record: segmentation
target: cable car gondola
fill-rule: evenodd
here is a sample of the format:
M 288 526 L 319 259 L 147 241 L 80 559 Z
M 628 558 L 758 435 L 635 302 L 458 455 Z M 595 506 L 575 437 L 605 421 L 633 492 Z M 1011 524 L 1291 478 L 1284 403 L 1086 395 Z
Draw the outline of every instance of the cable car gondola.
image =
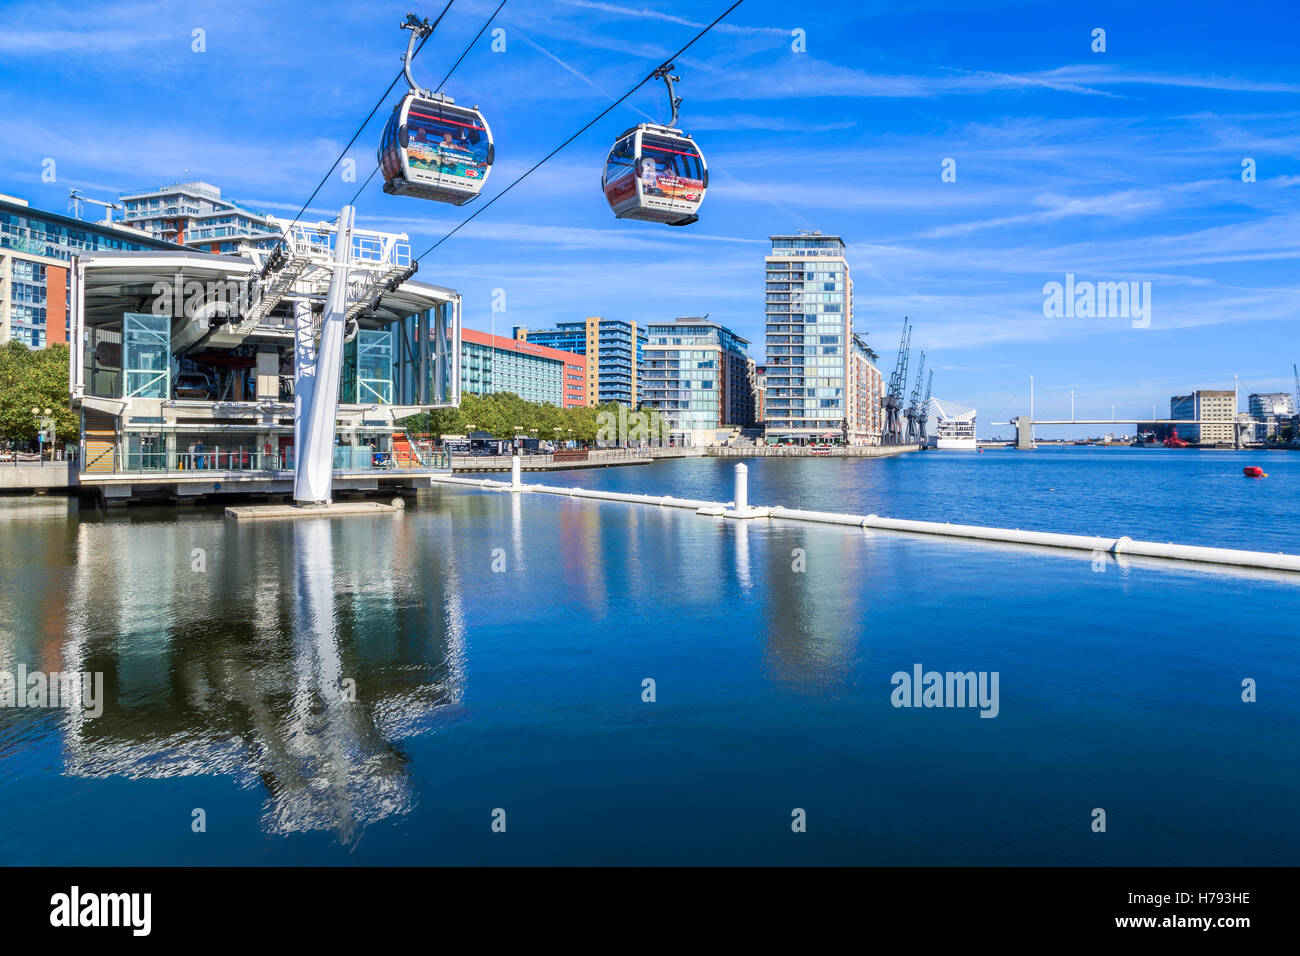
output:
M 602 180 L 605 196 L 616 217 L 685 226 L 698 221 L 697 213 L 708 187 L 708 168 L 700 149 L 689 135 L 676 128 L 681 99 L 674 95 L 673 82 L 681 79 L 670 74 L 673 65 L 669 64 L 656 71 L 655 76 L 664 80 L 668 88 L 673 117 L 668 125 L 643 123 L 622 133 L 608 155 Z
M 413 31 L 404 60 L 404 71 L 410 89 L 395 108 L 386 125 L 378 152 L 379 164 L 385 180 L 383 188 L 386 193 L 463 205 L 479 196 L 494 161 L 494 146 L 489 127 L 478 109 L 458 106 L 451 97 L 419 88 L 409 71 L 415 41 L 431 32 L 428 22 L 409 16 L 401 28 Z

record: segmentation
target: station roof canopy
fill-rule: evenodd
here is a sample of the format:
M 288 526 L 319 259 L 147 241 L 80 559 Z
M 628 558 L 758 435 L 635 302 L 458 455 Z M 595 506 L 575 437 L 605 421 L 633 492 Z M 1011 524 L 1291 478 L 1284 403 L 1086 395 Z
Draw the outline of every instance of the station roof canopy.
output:
M 84 271 L 84 322 L 87 327 L 119 322 L 125 312 L 187 315 L 186 302 L 193 304 L 194 283 L 202 284 L 204 304 L 222 296 L 234 301 L 238 290 L 260 273 L 255 261 L 239 256 L 210 254 L 193 251 L 143 251 L 139 252 L 100 252 L 80 258 Z M 365 310 L 365 317 L 378 322 L 394 322 L 457 298 L 455 290 L 407 279 L 393 289 L 383 289 L 374 308 Z M 317 282 L 315 289 L 308 284 L 286 293 L 285 298 L 306 297 L 323 300 L 324 287 Z M 155 308 L 161 295 L 167 297 L 164 308 Z M 173 308 L 176 296 L 182 296 L 181 307 Z M 222 310 L 209 311 L 213 314 L 223 314 Z

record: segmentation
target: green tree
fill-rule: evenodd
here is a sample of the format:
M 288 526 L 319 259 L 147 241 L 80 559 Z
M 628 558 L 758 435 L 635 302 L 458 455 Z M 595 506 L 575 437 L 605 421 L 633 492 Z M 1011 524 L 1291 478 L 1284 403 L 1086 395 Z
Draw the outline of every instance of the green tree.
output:
M 440 438 L 445 435 L 484 431 L 500 439 L 508 439 L 520 435 L 546 440 L 595 442 L 597 435 L 600 414 L 607 413 L 618 419 L 619 407 L 615 402 L 593 407 L 561 408 L 554 404 L 528 401 L 513 393 L 501 392 L 490 395 L 463 394 L 459 409 L 434 410 L 409 417 L 402 422 L 413 433 L 428 433 Z
M 60 342 L 46 348 L 33 350 L 20 341 L 12 339 L 0 347 L 0 439 L 7 441 L 34 441 L 38 435 L 39 419 L 31 413 L 32 408 L 50 408 L 55 422 L 56 438 L 61 441 L 74 441 L 79 437 L 80 427 L 79 417 L 70 407 L 68 389 L 68 346 Z

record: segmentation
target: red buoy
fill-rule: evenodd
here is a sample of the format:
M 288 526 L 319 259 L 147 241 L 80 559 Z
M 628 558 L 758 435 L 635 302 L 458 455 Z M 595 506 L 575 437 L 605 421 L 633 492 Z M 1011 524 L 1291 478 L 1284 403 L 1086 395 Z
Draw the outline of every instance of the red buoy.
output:
M 1263 478 L 1268 476 L 1259 466 L 1247 466 L 1243 468 L 1243 475 L 1247 477 L 1256 478 Z

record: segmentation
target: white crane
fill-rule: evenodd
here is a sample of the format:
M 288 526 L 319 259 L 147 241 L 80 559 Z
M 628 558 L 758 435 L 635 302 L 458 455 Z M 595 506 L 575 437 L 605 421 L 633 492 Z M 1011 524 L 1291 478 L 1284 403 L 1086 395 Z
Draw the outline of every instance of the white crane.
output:
M 68 212 L 75 218 L 81 218 L 83 204 L 88 203 L 99 205 L 105 208 L 104 222 L 111 222 L 113 210 L 119 210 L 124 208 L 122 204 L 95 199 L 87 196 L 77 189 L 71 187 L 69 191 Z

